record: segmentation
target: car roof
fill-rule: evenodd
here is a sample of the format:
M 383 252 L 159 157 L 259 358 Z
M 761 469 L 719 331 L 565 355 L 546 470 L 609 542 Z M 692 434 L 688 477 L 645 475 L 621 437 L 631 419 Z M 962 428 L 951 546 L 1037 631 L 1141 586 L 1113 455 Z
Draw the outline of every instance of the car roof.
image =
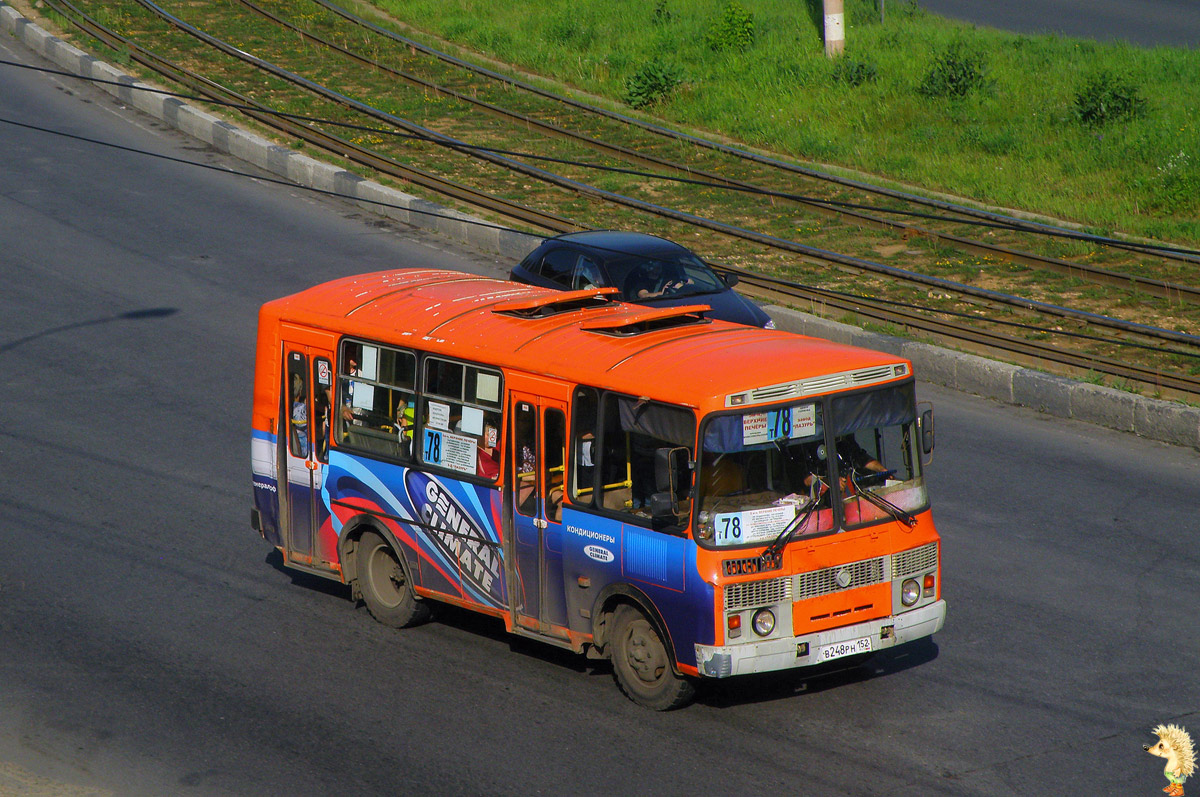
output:
M 547 241 L 563 241 L 594 248 L 603 252 L 606 257 L 614 257 L 628 255 L 670 255 L 691 254 L 686 247 L 666 239 L 652 235 L 638 232 L 610 230 L 594 230 L 560 235 Z

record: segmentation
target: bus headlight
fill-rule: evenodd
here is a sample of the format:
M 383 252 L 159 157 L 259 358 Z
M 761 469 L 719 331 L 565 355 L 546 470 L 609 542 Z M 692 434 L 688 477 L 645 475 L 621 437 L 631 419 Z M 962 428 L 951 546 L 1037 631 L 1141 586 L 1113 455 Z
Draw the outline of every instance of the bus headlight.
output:
M 913 606 L 920 599 L 922 588 L 916 579 L 907 579 L 903 581 L 901 589 L 901 601 L 904 606 L 909 607 Z
M 760 636 L 765 637 L 771 634 L 775 628 L 776 620 L 774 613 L 769 609 L 759 609 L 753 616 L 752 624 L 755 632 Z

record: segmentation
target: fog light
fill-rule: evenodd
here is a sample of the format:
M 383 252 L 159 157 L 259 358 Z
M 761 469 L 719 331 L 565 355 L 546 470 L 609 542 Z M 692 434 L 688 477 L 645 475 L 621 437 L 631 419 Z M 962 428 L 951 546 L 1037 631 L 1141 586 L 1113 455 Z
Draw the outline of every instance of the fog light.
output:
M 921 595 L 921 585 L 914 579 L 907 579 L 903 581 L 901 591 L 901 601 L 904 606 L 910 607 L 918 601 Z
M 775 628 L 776 620 L 772 611 L 768 609 L 761 609 L 754 614 L 752 623 L 755 633 L 764 637 L 770 635 Z

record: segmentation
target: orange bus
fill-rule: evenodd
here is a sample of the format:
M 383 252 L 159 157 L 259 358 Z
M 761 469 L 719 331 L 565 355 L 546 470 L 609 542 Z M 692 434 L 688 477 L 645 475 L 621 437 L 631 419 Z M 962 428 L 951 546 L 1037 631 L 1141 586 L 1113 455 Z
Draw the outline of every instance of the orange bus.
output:
M 654 309 L 618 302 L 610 289 L 561 292 L 448 271 L 412 269 L 343 278 L 264 305 L 260 311 L 252 425 L 253 527 L 281 552 L 287 566 L 344 582 L 378 621 L 399 628 L 425 620 L 435 600 L 500 617 L 509 632 L 610 660 L 616 681 L 628 698 L 655 710 L 688 703 L 698 680 L 793 668 L 874 652 L 934 634 L 944 623 L 938 535 L 931 518 L 923 468 L 933 442 L 932 410 L 918 411 L 911 363 L 893 355 L 709 319 L 704 305 Z

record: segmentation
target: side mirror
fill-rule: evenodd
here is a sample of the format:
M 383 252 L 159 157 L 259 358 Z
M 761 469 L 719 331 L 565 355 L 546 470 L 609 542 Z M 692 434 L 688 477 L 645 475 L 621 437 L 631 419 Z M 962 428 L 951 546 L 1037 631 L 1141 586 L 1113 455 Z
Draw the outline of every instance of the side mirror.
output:
M 724 272 L 720 275 L 727 287 L 732 288 L 738 284 L 739 278 L 737 274 L 732 272 Z
M 925 455 L 929 455 L 933 450 L 935 441 L 934 420 L 932 407 L 923 411 L 920 416 L 919 425 L 921 447 L 922 451 Z
M 655 450 L 655 493 L 650 496 L 650 514 L 655 517 L 672 517 L 677 511 L 676 498 L 679 487 L 678 474 L 689 465 L 689 450 L 682 447 L 671 448 L 663 447 Z
M 678 474 L 688 466 L 688 449 L 681 447 L 669 448 L 663 447 L 655 450 L 655 484 L 657 492 L 666 492 L 672 495 L 676 494 L 678 487 Z

